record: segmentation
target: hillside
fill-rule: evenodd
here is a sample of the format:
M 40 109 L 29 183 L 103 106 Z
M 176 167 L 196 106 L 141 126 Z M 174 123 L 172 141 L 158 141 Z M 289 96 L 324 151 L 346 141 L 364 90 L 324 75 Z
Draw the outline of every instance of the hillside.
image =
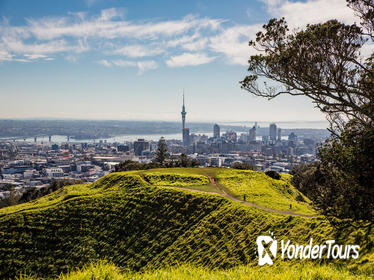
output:
M 304 280 L 319 279 L 328 280 L 333 279 L 360 280 L 373 279 L 372 276 L 359 273 L 350 272 L 344 269 L 329 265 L 323 265 L 315 266 L 308 264 L 299 264 L 261 267 L 248 265 L 244 266 L 238 266 L 230 269 L 222 270 L 208 270 L 203 267 L 197 267 L 189 265 L 185 265 L 174 267 L 163 268 L 153 271 L 136 272 L 124 270 L 110 263 L 100 261 L 95 264 L 91 264 L 80 269 L 62 275 L 57 278 L 59 280 L 77 280 L 100 279 L 127 280 L 127 279 L 136 280 L 197 280 L 256 280 L 260 279 L 273 280 L 286 280 L 293 279 Z M 29 276 L 23 276 L 18 280 L 37 280 L 37 277 Z
M 270 230 L 280 239 L 289 239 L 299 243 L 306 243 L 311 237 L 318 243 L 328 239 L 361 244 L 360 262 L 344 262 L 344 265 L 354 269 L 373 270 L 373 235 L 367 235 L 361 230 L 336 231 L 323 216 L 319 215 L 312 210 L 307 201 L 289 182 L 289 177 L 283 175 L 282 180 L 276 181 L 259 172 L 224 169 L 158 169 L 154 170 L 113 173 L 106 176 L 94 183 L 68 186 L 33 202 L 0 209 L 0 279 L 13 278 L 21 273 L 32 274 L 36 273 L 40 277 L 52 277 L 76 268 L 105 259 L 117 266 L 135 271 L 152 271 L 153 269 L 186 263 L 199 267 L 226 269 L 242 265 L 255 265 L 257 261 L 255 240 L 257 236 Z M 243 193 L 247 194 L 248 205 L 238 200 Z

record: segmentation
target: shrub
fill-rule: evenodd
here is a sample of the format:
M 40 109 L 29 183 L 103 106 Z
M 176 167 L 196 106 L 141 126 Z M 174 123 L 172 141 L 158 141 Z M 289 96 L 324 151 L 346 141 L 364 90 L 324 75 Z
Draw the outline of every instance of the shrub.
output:
M 280 174 L 278 172 L 271 170 L 270 171 L 266 171 L 265 174 L 270 177 L 277 180 L 280 180 L 281 178 Z
M 252 170 L 257 171 L 257 167 L 254 165 L 249 163 L 235 162 L 231 165 L 231 168 L 243 170 Z

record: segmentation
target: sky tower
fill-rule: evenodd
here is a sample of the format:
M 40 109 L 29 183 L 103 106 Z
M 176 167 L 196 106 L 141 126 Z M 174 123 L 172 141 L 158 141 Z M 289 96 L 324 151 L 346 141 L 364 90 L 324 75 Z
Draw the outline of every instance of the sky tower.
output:
M 184 94 L 184 89 L 183 92 L 183 103 L 181 115 L 182 115 L 182 128 L 184 131 L 185 127 L 185 119 L 187 111 L 186 113 L 185 109 Z
M 181 116 L 182 114 L 182 134 L 183 144 L 184 146 L 188 146 L 190 145 L 190 141 L 189 128 L 186 128 L 185 124 L 185 120 L 187 112 L 185 110 L 184 93 L 184 89 L 183 91 L 183 102 Z

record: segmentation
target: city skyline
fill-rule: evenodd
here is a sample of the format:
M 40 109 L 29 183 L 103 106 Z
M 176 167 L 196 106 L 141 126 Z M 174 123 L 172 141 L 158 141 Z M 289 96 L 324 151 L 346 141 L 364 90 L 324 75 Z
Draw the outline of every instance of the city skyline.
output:
M 304 26 L 308 22 L 321 22 L 335 17 L 348 24 L 357 21 L 350 9 L 346 7 L 344 0 L 325 1 L 319 0 L 297 1 L 235 1 L 230 3 L 222 1 L 192 1 L 176 4 L 170 1 L 141 1 L 131 2 L 90 0 L 61 2 L 57 5 L 48 1 L 38 1 L 31 3 L 27 1 L 4 1 L 0 2 L 0 73 L 1 119 L 46 119 L 158 120 L 178 122 L 180 97 L 184 87 L 188 96 L 189 118 L 190 122 L 259 121 L 323 121 L 324 116 L 310 101 L 302 97 L 283 96 L 271 101 L 254 97 L 240 89 L 239 81 L 246 75 L 247 61 L 253 52 L 247 44 L 271 17 L 285 16 L 291 27 Z M 322 6 L 326 12 L 319 13 Z

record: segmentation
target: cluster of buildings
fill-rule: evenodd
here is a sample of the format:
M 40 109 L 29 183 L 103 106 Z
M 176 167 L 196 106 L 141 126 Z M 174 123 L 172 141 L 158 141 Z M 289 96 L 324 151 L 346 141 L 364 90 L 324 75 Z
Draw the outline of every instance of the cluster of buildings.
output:
M 141 139 L 132 142 L 114 143 L 108 143 L 104 140 L 92 143 L 71 143 L 68 138 L 64 143 L 43 142 L 38 142 L 36 140 L 32 143 L 25 141 L 0 141 L 0 199 L 5 196 L 10 186 L 19 190 L 32 186 L 41 187 L 48 185 L 52 180 L 67 179 L 79 180 L 85 182 L 92 182 L 114 170 L 115 165 L 126 160 L 132 160 L 140 162 L 151 162 L 155 155 L 158 142 Z M 235 162 L 248 163 L 256 166 L 259 171 L 274 170 L 280 172 L 289 172 L 293 166 L 302 162 L 310 162 L 315 160 L 317 140 L 312 137 L 298 136 L 293 132 L 288 135 L 283 135 L 281 129 L 274 123 L 269 125 L 268 136 L 257 136 L 257 123 L 246 132 L 238 133 L 232 130 L 221 132 L 221 128 L 217 123 L 213 127 L 213 133 L 211 137 L 204 134 L 190 134 L 190 130 L 186 126 L 186 111 L 183 95 L 182 116 L 182 140 L 166 140 L 168 151 L 171 157 L 178 157 L 182 152 L 190 158 L 198 161 L 202 167 L 212 166 L 219 167 L 231 167 Z
M 264 171 L 269 170 L 274 170 L 280 172 L 288 172 L 292 169 L 294 165 L 304 162 L 310 162 L 316 160 L 316 147 L 317 143 L 316 139 L 305 137 L 298 137 L 293 131 L 287 136 L 282 136 L 282 129 L 277 127 L 275 123 L 270 124 L 268 136 L 257 136 L 257 131 L 258 127 L 257 123 L 247 132 L 239 134 L 232 130 L 227 131 L 221 134 L 221 128 L 217 123 L 213 127 L 213 137 L 209 137 L 205 135 L 190 134 L 189 130 L 186 126 L 186 113 L 183 95 L 182 116 L 182 143 L 183 147 L 170 143 L 169 147 L 169 151 L 173 153 L 185 153 L 191 158 L 198 160 L 201 166 L 208 166 L 229 167 L 236 162 L 249 163 L 256 166 L 258 170 Z
M 114 170 L 114 166 L 119 163 L 126 160 L 132 160 L 141 161 L 151 156 L 144 151 L 149 150 L 150 146 L 149 142 L 140 139 L 132 143 L 125 144 L 117 143 L 106 143 L 106 141 L 101 141 L 98 143 L 72 143 L 32 142 L 22 141 L 18 142 L 12 141 L 0 141 L 0 199 L 8 194 L 10 186 L 21 192 L 25 188 L 33 186 L 40 188 L 48 185 L 54 180 L 59 180 L 63 179 L 72 180 L 78 180 L 84 182 L 92 182 Z M 154 142 L 153 146 L 158 145 Z

